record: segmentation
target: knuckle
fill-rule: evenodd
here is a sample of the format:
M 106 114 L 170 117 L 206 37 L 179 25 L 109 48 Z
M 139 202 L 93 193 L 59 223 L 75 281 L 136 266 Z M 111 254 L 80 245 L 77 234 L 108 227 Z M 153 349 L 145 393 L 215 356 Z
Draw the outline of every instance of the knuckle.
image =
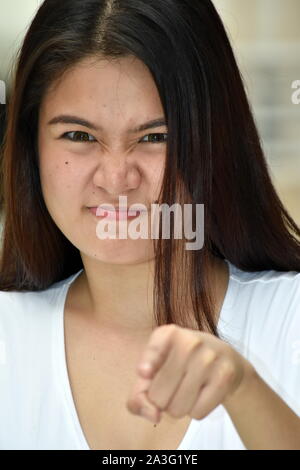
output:
M 229 361 L 223 361 L 220 366 L 220 373 L 221 381 L 226 381 L 232 379 L 235 373 L 233 364 Z
M 178 330 L 178 326 L 176 324 L 172 323 L 173 324 L 169 324 L 165 325 L 167 328 L 168 333 L 170 337 L 172 337 L 176 334 Z
M 163 337 L 169 341 L 177 331 L 178 330 L 178 326 L 177 325 L 172 323 L 173 324 L 164 324 L 157 327 L 154 332 L 153 335 L 156 339 L 158 341 Z
M 207 348 L 205 348 L 202 352 L 200 357 L 201 363 L 205 366 L 207 366 L 214 362 L 217 358 L 217 353 L 211 349 Z
M 168 323 L 170 324 L 165 324 L 160 326 L 159 328 L 164 330 L 172 332 L 176 330 L 177 329 L 177 325 L 173 323 Z

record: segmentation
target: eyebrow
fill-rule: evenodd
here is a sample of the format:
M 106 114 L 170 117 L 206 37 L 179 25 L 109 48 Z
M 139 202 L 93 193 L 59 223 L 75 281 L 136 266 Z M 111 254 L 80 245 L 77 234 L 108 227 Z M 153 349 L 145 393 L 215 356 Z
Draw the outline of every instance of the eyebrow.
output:
M 48 125 L 65 124 L 76 124 L 81 125 L 95 131 L 103 131 L 103 128 L 100 126 L 92 123 L 82 118 L 76 116 L 66 115 L 60 115 L 51 119 L 48 123 Z M 142 124 L 134 128 L 127 131 L 129 133 L 135 133 L 149 129 L 165 126 L 167 125 L 166 121 L 164 117 L 160 117 L 160 118 L 149 121 Z

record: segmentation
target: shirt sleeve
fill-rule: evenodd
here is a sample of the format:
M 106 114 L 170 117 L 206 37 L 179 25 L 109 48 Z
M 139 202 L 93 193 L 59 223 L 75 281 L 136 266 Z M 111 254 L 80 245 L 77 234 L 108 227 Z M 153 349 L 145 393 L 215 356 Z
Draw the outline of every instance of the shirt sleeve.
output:
M 249 352 L 249 360 L 263 379 L 287 404 L 300 418 L 300 272 L 292 278 L 288 276 L 283 278 L 282 282 L 279 284 L 272 294 L 268 309 L 261 315 L 264 317 L 259 319 L 258 324 L 254 331 L 252 342 L 254 346 Z M 255 309 L 259 309 L 258 305 Z

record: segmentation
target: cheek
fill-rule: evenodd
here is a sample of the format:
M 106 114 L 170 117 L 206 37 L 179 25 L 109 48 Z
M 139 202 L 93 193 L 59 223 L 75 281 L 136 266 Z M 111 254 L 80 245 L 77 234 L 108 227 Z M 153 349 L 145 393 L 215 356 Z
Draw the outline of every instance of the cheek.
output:
M 62 165 L 54 162 L 47 158 L 43 158 L 40 162 L 40 176 L 42 189 L 44 193 L 48 193 L 57 192 L 57 190 L 64 188 L 63 181 L 65 181 L 66 176 L 66 172 Z
M 44 152 L 40 158 L 40 174 L 41 186 L 45 201 L 48 206 L 55 206 L 57 203 L 63 206 L 65 202 L 68 203 L 75 195 L 80 187 L 80 183 L 83 177 L 82 172 L 76 171 L 75 167 L 70 157 L 52 152 Z
M 147 169 L 148 179 L 150 182 L 153 194 L 157 194 L 159 192 L 163 180 L 164 172 L 164 164 L 165 163 L 161 162 L 158 164 L 154 165 L 151 167 Z

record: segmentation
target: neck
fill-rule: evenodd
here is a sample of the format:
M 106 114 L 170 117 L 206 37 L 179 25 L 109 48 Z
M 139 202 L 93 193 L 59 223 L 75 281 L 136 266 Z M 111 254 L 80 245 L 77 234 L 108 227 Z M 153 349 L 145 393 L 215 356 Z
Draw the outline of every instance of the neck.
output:
M 78 277 L 77 290 L 80 294 L 80 304 L 84 311 L 88 312 L 89 319 L 104 328 L 121 332 L 124 334 L 139 334 L 143 333 L 147 334 L 153 330 L 154 326 L 153 304 L 152 299 L 154 272 L 154 260 L 134 265 L 123 265 L 104 263 L 97 261 L 87 261 L 82 257 L 84 268 L 82 274 Z
M 154 259 L 148 262 L 132 265 L 120 265 L 104 263 L 95 260 L 86 262 L 83 257 L 84 270 L 72 285 L 72 309 L 83 314 L 86 320 L 97 327 L 101 326 L 101 331 L 105 330 L 126 336 L 139 337 L 150 334 L 155 327 L 153 307 Z M 222 260 L 215 258 L 212 260 L 210 273 L 214 296 L 215 319 L 218 320 L 228 285 L 228 269 L 226 263 Z

